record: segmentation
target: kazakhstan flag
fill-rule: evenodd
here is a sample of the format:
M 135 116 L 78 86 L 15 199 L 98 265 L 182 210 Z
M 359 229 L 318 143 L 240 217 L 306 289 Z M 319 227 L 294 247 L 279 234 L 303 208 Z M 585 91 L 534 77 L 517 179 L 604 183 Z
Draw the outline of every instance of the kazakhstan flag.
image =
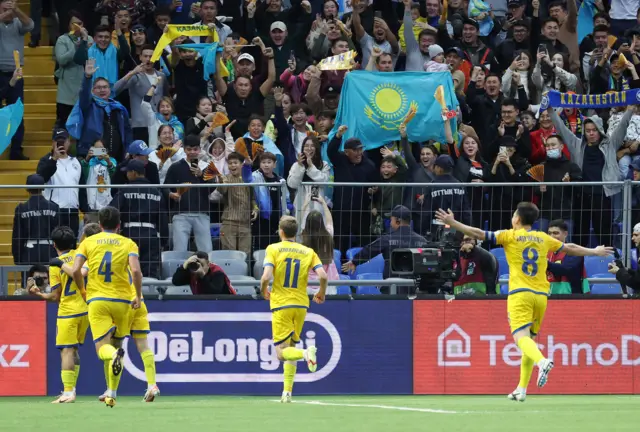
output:
M 437 86 L 443 86 L 446 106 L 450 110 L 455 110 L 458 105 L 451 74 L 447 72 L 385 72 L 352 71 L 347 75 L 343 85 L 334 130 L 330 133 L 333 137 L 340 125 L 347 125 L 348 129 L 343 136 L 343 142 L 350 138 L 355 137 L 361 140 L 366 150 L 378 148 L 392 141 L 400 139 L 399 127 L 411 109 L 416 111 L 415 117 L 407 124 L 407 134 L 410 141 L 417 142 L 432 140 L 444 142 L 445 138 L 442 116 L 442 107 L 435 97 Z
M 0 154 L 2 154 L 9 146 L 13 137 L 22 121 L 24 112 L 24 107 L 22 102 L 19 98 L 16 103 L 3 107 L 0 111 Z

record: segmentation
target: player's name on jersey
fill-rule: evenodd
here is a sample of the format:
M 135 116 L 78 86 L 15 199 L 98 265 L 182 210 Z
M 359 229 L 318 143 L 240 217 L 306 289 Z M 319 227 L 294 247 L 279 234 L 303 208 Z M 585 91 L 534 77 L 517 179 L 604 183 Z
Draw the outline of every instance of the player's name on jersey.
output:
M 296 248 L 284 247 L 278 249 L 278 252 L 283 253 L 295 253 L 304 254 L 307 252 L 304 250 Z
M 41 210 L 37 210 L 22 212 L 21 217 L 24 218 L 36 217 L 45 216 L 50 216 L 55 217 L 57 213 L 55 210 L 52 210 L 45 209 Z
M 120 239 L 112 238 L 101 238 L 103 239 L 98 239 L 96 242 L 96 244 L 101 245 L 112 245 L 119 246 L 120 244 Z
M 544 239 L 535 235 L 522 235 L 516 237 L 516 241 L 521 242 L 530 242 L 543 243 Z
M 124 195 L 126 199 L 150 200 L 157 201 L 161 201 L 161 196 L 159 195 L 148 193 L 138 193 L 132 192 L 130 193 L 125 193 Z

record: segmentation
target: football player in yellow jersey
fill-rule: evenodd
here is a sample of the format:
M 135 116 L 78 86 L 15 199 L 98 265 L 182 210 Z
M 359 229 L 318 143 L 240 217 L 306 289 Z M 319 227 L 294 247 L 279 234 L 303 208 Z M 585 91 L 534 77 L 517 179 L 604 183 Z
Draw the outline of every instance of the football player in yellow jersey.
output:
M 109 396 L 105 398 L 105 404 L 111 407 L 115 406 L 116 394 L 122 368 L 123 349 L 114 346 L 111 338 L 123 338 L 129 334 L 131 308 L 136 309 L 140 308 L 142 278 L 137 245 L 131 240 L 116 233 L 120 226 L 120 213 L 116 208 L 106 207 L 99 211 L 99 222 L 103 232 L 84 239 L 76 251 L 76 257 L 73 268 L 73 279 L 80 289 L 84 289 L 82 268 L 86 261 L 89 269 L 88 275 L 87 298 L 89 322 L 99 358 L 109 364 L 107 380 L 109 389 Z M 135 298 L 131 301 L 131 285 L 129 281 L 129 270 L 136 290 Z
M 35 285 L 30 292 L 48 301 L 59 302 L 56 330 L 56 347 L 61 351 L 61 377 L 64 389 L 62 394 L 52 403 L 73 403 L 75 399 L 75 388 L 80 368 L 80 359 L 78 353 L 78 347 L 83 344 L 89 324 L 88 319 L 87 305 L 81 292 L 71 277 L 64 273 L 61 268 L 64 264 L 73 265 L 75 255 L 76 237 L 74 232 L 69 227 L 63 226 L 54 229 L 51 236 L 58 258 L 53 261 L 49 268 L 49 278 L 51 286 L 51 293 L 41 293 Z
M 545 314 L 550 287 L 546 274 L 547 266 L 547 255 L 549 251 L 557 252 L 562 248 L 568 255 L 581 256 L 605 256 L 613 254 L 613 248 L 601 246 L 592 249 L 573 244 L 565 244 L 541 231 L 533 231 L 532 226 L 539 216 L 539 210 L 535 204 L 528 202 L 520 202 L 512 218 L 512 229 L 503 231 L 491 232 L 468 226 L 456 221 L 452 212 L 439 209 L 436 213 L 436 218 L 454 229 L 479 240 L 488 240 L 503 246 L 509 267 L 509 296 L 507 302 L 508 319 L 512 335 L 522 354 L 520 380 L 516 390 L 507 396 L 510 400 L 525 401 L 526 390 L 535 364 L 539 369 L 537 383 L 538 387 L 542 387 L 546 384 L 550 372 L 553 367 L 553 362 L 545 358 L 539 349 L 534 339 L 539 332 Z
M 320 260 L 314 250 L 295 241 L 298 228 L 297 220 L 290 216 L 285 216 L 280 219 L 279 230 L 281 242 L 267 246 L 264 262 L 264 270 L 261 280 L 261 291 L 264 298 L 269 300 L 272 313 L 272 333 L 278 359 L 284 362 L 284 387 L 281 403 L 291 403 L 291 395 L 296 369 L 296 362 L 304 358 L 310 371 L 315 372 L 317 365 L 316 346 L 311 346 L 304 350 L 294 347 L 299 341 L 309 303 L 307 288 L 309 270 L 313 269 L 320 279 L 320 291 L 314 295 L 314 302 L 320 304 L 324 302 L 328 278 Z M 269 293 L 268 286 L 273 277 L 272 289 Z

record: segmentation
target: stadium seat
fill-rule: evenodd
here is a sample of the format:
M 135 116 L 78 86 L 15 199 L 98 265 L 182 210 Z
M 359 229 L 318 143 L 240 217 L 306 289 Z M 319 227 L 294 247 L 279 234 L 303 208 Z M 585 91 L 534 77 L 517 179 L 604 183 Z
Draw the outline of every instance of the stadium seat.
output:
M 227 276 L 232 280 L 232 276 L 247 276 L 248 270 L 248 266 L 245 261 L 235 260 L 221 260 L 216 260 L 216 264 L 222 268 Z
M 259 279 L 261 278 L 263 271 L 263 263 L 266 252 L 266 250 L 258 250 L 253 252 L 254 265 L 253 266 L 253 274 L 254 278 Z
M 256 295 L 259 290 L 260 282 L 254 278 L 250 276 L 233 275 L 230 279 L 232 285 L 236 291 L 237 295 Z M 235 285 L 235 281 L 256 281 L 255 285 L 249 286 L 244 285 L 240 286 L 241 285 Z
M 631 269 L 636 270 L 637 270 L 638 264 L 638 249 L 634 248 L 635 249 L 631 249 L 630 257 L 631 261 Z
M 505 257 L 496 257 L 498 265 L 498 273 L 500 274 L 507 275 L 508 277 L 509 271 L 510 273 L 508 263 Z
M 602 282 L 604 283 L 590 282 L 590 288 L 591 294 L 596 295 L 611 295 L 622 294 L 622 288 L 618 282 Z M 597 274 L 593 274 L 590 278 L 614 278 L 614 275 L 607 273 L 601 273 Z
M 339 272 L 340 272 L 341 268 L 341 253 L 338 249 L 334 249 L 334 255 L 333 253 L 334 261 L 335 265 Z
M 158 285 L 154 285 L 155 282 L 159 282 L 159 280 L 154 278 L 144 277 L 143 278 L 142 283 L 143 281 L 142 291 L 143 295 L 146 294 L 157 294 L 156 287 Z
M 172 286 L 168 286 L 165 295 L 192 295 L 191 287 L 188 285 L 179 286 L 175 286 L 171 285 Z
M 357 279 L 357 275 L 368 273 L 378 273 L 382 274 L 384 271 L 384 259 L 382 255 L 383 254 L 379 254 L 371 260 L 357 266 L 353 275 L 351 275 L 353 279 Z
M 378 287 L 376 286 L 357 286 L 356 289 L 356 294 L 359 295 L 380 295 L 381 293 Z
M 497 258 L 503 258 L 505 257 L 505 253 L 504 248 L 500 247 L 501 248 L 494 248 L 489 251 Z
M 375 272 L 373 273 L 359 273 L 356 275 L 356 279 L 359 280 L 382 280 L 383 278 L 383 273 L 381 272 Z M 356 292 L 358 293 L 359 288 L 371 288 L 368 286 L 356 286 Z M 375 286 L 375 287 L 379 294 L 379 287 Z
M 613 256 L 608 257 L 588 256 L 584 258 L 584 264 L 586 272 L 588 278 L 595 277 L 596 274 L 608 274 L 608 264 L 614 260 Z
M 242 261 L 246 261 L 247 257 L 246 253 L 242 251 L 230 250 L 216 250 L 208 253 L 209 261 L 215 263 L 219 260 L 233 260 L 233 259 Z
M 163 260 L 162 265 L 162 277 L 166 279 L 167 278 L 172 278 L 173 274 L 175 273 L 176 269 L 184 264 L 184 260 L 168 259 L 170 260 Z
M 338 286 L 337 289 L 337 295 L 350 295 L 352 294 L 351 287 L 349 286 Z
M 508 294 L 508 290 L 509 290 L 508 286 L 508 282 L 506 283 L 500 283 L 500 294 L 504 294 L 504 295 Z M 499 275 L 499 280 L 504 279 L 509 279 L 509 274 L 504 274 L 500 276 Z
M 220 237 L 221 224 L 217 223 L 212 223 L 210 226 L 210 233 L 212 238 L 215 238 Z
M 362 247 L 355 247 L 347 250 L 346 255 L 347 258 L 350 262 L 356 254 L 362 250 Z
M 182 260 L 183 262 L 187 260 L 190 256 L 194 254 L 193 252 L 189 251 L 163 251 L 161 257 L 162 257 L 162 261 L 171 260 Z

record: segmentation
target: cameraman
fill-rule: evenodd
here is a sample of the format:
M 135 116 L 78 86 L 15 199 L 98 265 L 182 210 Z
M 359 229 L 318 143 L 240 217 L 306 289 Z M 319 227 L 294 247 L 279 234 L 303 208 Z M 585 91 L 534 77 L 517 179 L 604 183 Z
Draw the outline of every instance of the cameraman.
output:
M 489 293 L 493 294 L 496 293 L 496 283 L 498 274 L 497 261 L 490 252 L 478 246 L 475 239 L 465 235 L 461 242 L 459 263 L 460 275 L 457 281 L 454 282 L 454 295 L 479 295 L 483 296 Z
M 206 252 L 199 251 L 184 262 L 183 266 L 177 269 L 172 278 L 172 284 L 176 286 L 190 285 L 193 295 L 211 295 L 228 294 L 235 295 L 236 293 L 223 269 L 214 263 L 210 263 Z
M 609 273 L 614 274 L 616 278 L 620 283 L 624 288 L 624 286 L 632 288 L 636 293 L 640 293 L 640 267 L 636 270 L 626 269 L 623 265 L 622 261 L 616 258 L 615 263 L 609 264 Z M 640 251 L 640 223 L 638 223 L 633 227 L 632 240 L 633 242 Z M 640 266 L 640 258 L 638 262 Z
M 28 277 L 25 289 L 26 290 L 25 294 L 29 293 L 31 288 L 35 286 L 38 287 L 39 291 L 45 293 L 50 293 L 49 278 L 49 274 L 48 270 L 46 266 L 40 264 L 32 265 L 27 274 Z

